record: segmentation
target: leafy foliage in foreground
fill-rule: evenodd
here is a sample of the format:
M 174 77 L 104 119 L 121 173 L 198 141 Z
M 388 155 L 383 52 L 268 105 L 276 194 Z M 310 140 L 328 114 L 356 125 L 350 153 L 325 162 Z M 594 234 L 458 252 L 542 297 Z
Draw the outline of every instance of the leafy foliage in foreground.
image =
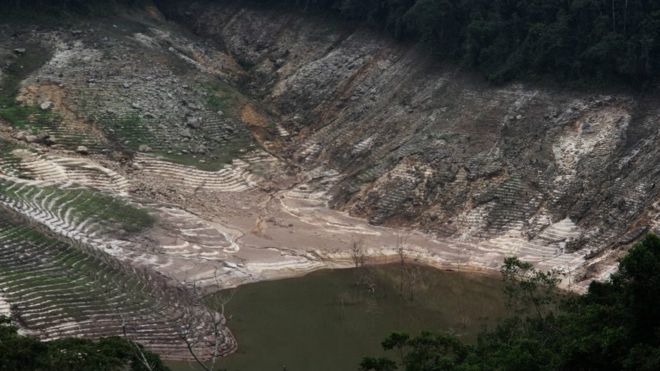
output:
M 115 337 L 103 338 L 97 341 L 81 339 L 68 338 L 47 342 L 42 342 L 35 338 L 19 335 L 16 328 L 11 325 L 8 318 L 0 316 L 0 370 L 58 370 L 65 371 L 69 370 L 82 371 L 113 370 L 122 370 L 145 371 L 150 369 L 156 371 L 165 371 L 169 369 L 162 364 L 158 355 L 151 353 L 139 345 L 121 337 Z M 145 361 L 150 367 L 145 366 Z
M 649 234 L 644 240 L 636 244 L 620 262 L 619 271 L 606 283 L 593 282 L 585 295 L 567 297 L 558 305 L 554 303 L 556 297 L 552 290 L 557 284 L 557 272 L 544 273 L 536 271 L 527 263 L 511 258 L 506 260 L 502 270 L 503 275 L 508 284 L 507 292 L 517 305 L 532 307 L 531 316 L 519 315 L 500 324 L 495 330 L 482 333 L 476 345 L 467 345 L 452 335 L 424 333 L 416 337 L 398 333 L 390 335 L 382 344 L 385 349 L 398 355 L 397 361 L 385 358 L 365 358 L 361 364 L 361 370 L 390 371 L 401 369 L 409 371 L 478 370 L 660 370 L 660 317 L 657 312 L 660 307 L 660 238 Z

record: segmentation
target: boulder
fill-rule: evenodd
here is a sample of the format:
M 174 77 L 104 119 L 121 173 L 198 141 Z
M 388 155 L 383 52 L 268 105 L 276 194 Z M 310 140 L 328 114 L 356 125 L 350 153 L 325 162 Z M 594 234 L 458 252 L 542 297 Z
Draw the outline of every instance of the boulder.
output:
M 49 134 L 45 133 L 41 133 L 37 135 L 37 142 L 50 146 L 56 144 L 56 140 L 55 137 L 54 137 Z
M 26 53 L 26 49 L 24 48 L 16 48 L 15 50 L 14 48 L 14 53 L 18 55 L 21 55 Z
M 205 145 L 201 144 L 198 145 L 197 145 L 193 148 L 192 152 L 196 154 L 206 154 L 208 151 L 207 147 Z
M 143 144 L 139 146 L 138 149 L 139 152 L 151 152 L 152 150 L 153 149 L 149 146 L 145 144 Z
M 192 134 L 189 129 L 185 128 L 180 131 L 180 135 L 185 138 L 191 138 L 192 136 Z
M 188 117 L 187 120 L 186 125 L 191 128 L 195 129 L 199 129 L 202 125 L 202 119 L 199 117 Z
M 76 148 L 76 152 L 83 155 L 87 155 L 89 154 L 89 150 L 88 147 L 80 145 Z
M 49 101 L 44 101 L 46 102 L 41 103 L 40 108 L 45 111 L 51 109 L 53 106 L 53 102 Z
M 13 134 L 12 137 L 17 140 L 25 140 L 27 135 L 28 135 L 27 132 L 23 131 L 20 131 Z

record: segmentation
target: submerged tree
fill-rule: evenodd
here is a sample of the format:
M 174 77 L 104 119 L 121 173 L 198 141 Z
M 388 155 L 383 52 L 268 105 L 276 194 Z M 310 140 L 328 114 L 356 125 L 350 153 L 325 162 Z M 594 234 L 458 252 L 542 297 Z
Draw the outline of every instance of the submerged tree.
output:
M 232 300 L 235 290 L 221 292 L 222 284 L 216 269 L 214 273 L 212 290 L 203 288 L 197 281 L 193 281 L 185 295 L 182 315 L 176 324 L 180 338 L 184 343 L 199 368 L 206 371 L 213 371 L 221 357 L 225 355 L 228 332 L 226 328 L 226 305 Z M 208 294 L 209 290 L 213 294 Z
M 519 313 L 529 312 L 530 308 L 534 310 L 539 319 L 542 319 L 552 311 L 552 306 L 558 297 L 556 289 L 562 274 L 559 270 L 541 271 L 535 269 L 531 263 L 525 262 L 520 260 L 516 257 L 510 257 L 505 259 L 500 271 L 503 279 L 505 283 L 504 292 L 508 300 L 508 304 L 511 309 Z
M 515 311 L 513 317 L 502 322 L 494 329 L 481 333 L 476 344 L 470 345 L 451 335 L 437 335 L 425 333 L 413 338 L 405 334 L 393 334 L 382 344 L 385 350 L 394 350 L 398 354 L 399 362 L 386 358 L 365 358 L 361 364 L 362 371 L 389 371 L 401 368 L 410 371 L 477 370 L 660 370 L 660 318 L 657 314 L 660 306 L 660 237 L 649 235 L 633 247 L 620 262 L 618 271 L 606 282 L 592 282 L 586 295 L 566 295 L 559 304 L 553 303 L 558 296 L 555 289 L 559 279 L 559 272 L 540 272 L 530 265 L 515 258 L 507 258 L 502 267 L 502 273 L 507 285 L 507 293 L 516 305 L 528 306 L 527 312 Z

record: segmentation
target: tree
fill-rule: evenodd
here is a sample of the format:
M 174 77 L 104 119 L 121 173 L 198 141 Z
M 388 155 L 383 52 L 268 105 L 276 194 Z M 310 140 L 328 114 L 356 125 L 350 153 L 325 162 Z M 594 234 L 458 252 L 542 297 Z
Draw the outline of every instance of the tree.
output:
M 148 362 L 151 368 L 146 368 L 134 351 L 135 344 L 122 337 L 112 337 L 102 338 L 96 341 L 73 338 L 65 338 L 48 342 L 42 342 L 32 337 L 19 335 L 18 331 L 9 318 L 0 316 L 0 370 L 63 370 L 88 371 L 103 370 L 164 371 L 168 370 L 161 361 L 159 356 L 144 349 L 141 345 L 137 345 L 144 357 Z
M 528 0 L 524 1 L 498 0 L 487 1 L 481 0 L 253 0 L 266 4 L 306 10 L 324 11 L 353 22 L 364 22 L 380 30 L 384 30 L 398 38 L 418 40 L 436 56 L 475 70 L 492 82 L 499 83 L 517 79 L 536 79 L 543 76 L 571 82 L 630 84 L 634 87 L 652 87 L 660 70 L 660 1 L 600 0 Z M 177 0 L 156 0 L 163 11 L 178 8 Z
M 620 262 L 618 271 L 606 282 L 593 282 L 584 296 L 565 295 L 559 304 L 554 302 L 557 297 L 555 290 L 559 275 L 558 271 L 540 272 L 531 265 L 516 258 L 506 258 L 500 272 L 507 283 L 506 290 L 518 305 L 529 307 L 527 312 L 516 310 L 513 316 L 497 325 L 494 329 L 482 332 L 476 344 L 468 345 L 450 335 L 423 333 L 415 338 L 399 332 L 391 335 L 382 343 L 384 350 L 394 350 L 400 359 L 399 364 L 387 358 L 365 358 L 360 366 L 363 371 L 396 370 L 400 367 L 409 371 L 462 370 L 660 370 L 660 319 L 656 313 L 660 303 L 660 238 L 650 234 L 633 246 Z
M 399 275 L 400 282 L 399 283 L 399 293 L 402 297 L 406 297 L 406 290 L 407 288 L 408 300 L 413 301 L 415 296 L 414 294 L 421 277 L 421 271 L 419 266 L 410 261 L 408 245 L 408 235 L 399 234 L 397 237 L 395 249 L 398 257 L 400 270 Z
M 351 258 L 355 269 L 361 268 L 365 266 L 366 262 L 366 256 L 363 247 L 362 241 L 353 241 L 351 247 Z
M 412 338 L 406 334 L 400 333 L 391 334 L 382 344 L 384 350 L 396 350 L 399 354 L 401 366 L 410 371 L 438 371 L 453 370 L 467 358 L 470 349 L 454 336 L 442 334 L 432 334 L 428 332 L 424 332 L 419 336 Z M 388 371 L 397 369 L 397 363 L 386 358 L 365 358 L 360 365 L 362 371 Z
M 397 253 L 399 259 L 400 277 L 400 295 L 403 296 L 404 294 L 405 271 L 406 263 L 406 256 L 407 236 L 398 233 L 397 237 L 395 249 Z
M 551 270 L 546 272 L 537 270 L 530 263 L 521 261 L 516 257 L 510 257 L 505 259 L 500 271 L 505 284 L 504 290 L 510 307 L 519 313 L 523 313 L 532 308 L 541 320 L 552 310 L 551 306 L 557 297 L 556 289 L 557 285 L 560 281 L 561 272 L 557 270 Z
M 143 346 L 137 342 L 132 340 L 129 336 L 127 330 L 127 321 L 124 315 L 120 314 L 122 321 L 122 333 L 124 338 L 129 345 L 133 354 L 134 359 L 143 367 L 145 371 L 153 371 L 159 368 L 160 360 L 153 357 L 147 352 L 145 350 Z
M 185 296 L 182 315 L 177 325 L 180 339 L 184 342 L 189 352 L 199 368 L 208 371 L 214 371 L 219 359 L 224 355 L 228 337 L 225 308 L 228 303 L 232 300 L 235 290 L 231 290 L 227 292 L 221 292 L 221 281 L 216 270 L 214 274 L 214 295 L 207 295 L 207 291 L 196 281 L 190 283 L 188 292 Z M 214 308 L 221 308 L 219 312 Z

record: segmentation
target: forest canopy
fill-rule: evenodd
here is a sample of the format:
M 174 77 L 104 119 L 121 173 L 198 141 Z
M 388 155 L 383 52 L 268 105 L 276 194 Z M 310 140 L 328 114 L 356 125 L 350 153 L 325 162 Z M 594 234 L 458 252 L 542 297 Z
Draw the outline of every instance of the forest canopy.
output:
M 369 25 L 402 40 L 420 41 L 436 56 L 478 71 L 492 82 L 506 82 L 514 79 L 548 77 L 563 81 L 618 83 L 639 87 L 651 87 L 660 71 L 660 1 L 652 0 L 250 0 L 254 3 L 294 10 L 332 13 L 344 19 Z M 108 8 L 119 5 L 132 6 L 149 3 L 149 0 L 13 0 L 0 2 L 0 12 L 7 14 L 28 10 L 47 12 L 63 11 L 84 14 L 108 14 Z M 186 4 L 179 0 L 153 0 L 157 4 Z M 235 3 L 237 0 L 204 0 L 219 3 Z
M 96 341 L 86 339 L 64 338 L 47 342 L 43 342 L 36 338 L 19 334 L 17 329 L 9 318 L 0 316 L 0 370 L 29 370 L 44 371 L 55 370 L 66 371 L 70 370 L 75 371 L 117 370 L 130 371 L 168 371 L 157 354 L 151 353 L 142 346 L 124 337 L 112 337 L 102 338 Z
M 105 15 L 112 14 L 119 7 L 129 7 L 143 5 L 149 2 L 149 0 L 2 0 L 0 3 L 0 19 L 4 20 L 8 17 L 18 18 L 22 17 L 29 18 L 36 15 L 41 15 L 60 16 L 64 14 L 75 15 Z
M 518 78 L 548 76 L 563 80 L 574 80 L 628 83 L 634 85 L 649 85 L 660 71 L 660 1 L 648 0 L 253 0 L 259 3 L 289 6 L 305 10 L 329 10 L 346 19 L 365 22 L 400 39 L 414 39 L 422 41 L 434 54 L 480 71 L 489 81 L 502 82 Z

